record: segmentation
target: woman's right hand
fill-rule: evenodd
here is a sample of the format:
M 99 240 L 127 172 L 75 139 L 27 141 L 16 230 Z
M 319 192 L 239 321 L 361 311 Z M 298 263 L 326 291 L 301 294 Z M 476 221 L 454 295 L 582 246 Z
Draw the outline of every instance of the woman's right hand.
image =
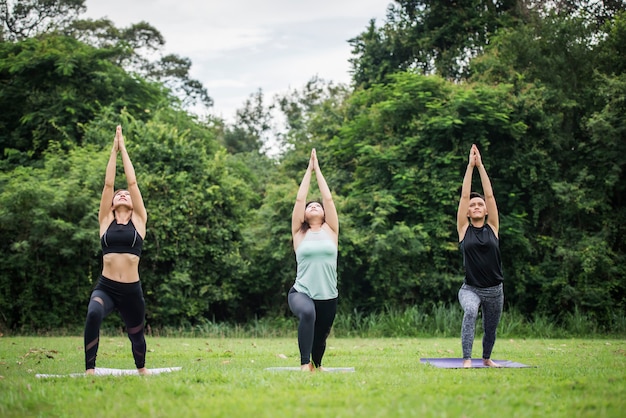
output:
M 481 155 L 477 147 L 474 144 L 475 152 L 475 166 L 477 167 L 481 167 L 482 165 L 482 160 Z
M 119 124 L 116 129 L 116 139 L 118 148 L 118 151 L 125 149 L 124 137 L 123 136 L 122 132 L 122 128 Z
M 309 163 L 309 168 L 315 171 L 319 169 L 319 166 L 316 154 L 316 150 L 314 147 L 311 152 L 311 155 Z
M 118 152 L 119 152 L 120 148 L 121 127 L 121 126 L 118 125 L 116 129 L 116 133 L 114 139 L 113 147 L 113 151 Z
M 478 150 L 475 144 L 473 144 L 470 150 L 469 155 L 469 159 L 468 164 L 471 168 L 476 166 L 478 161 L 477 160 Z

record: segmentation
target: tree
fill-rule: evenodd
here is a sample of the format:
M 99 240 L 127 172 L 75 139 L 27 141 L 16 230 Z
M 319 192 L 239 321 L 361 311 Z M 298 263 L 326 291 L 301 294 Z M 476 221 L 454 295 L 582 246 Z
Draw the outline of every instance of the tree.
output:
M 207 108 L 214 104 L 206 89 L 199 81 L 190 77 L 191 63 L 190 59 L 173 54 L 161 56 L 155 61 L 151 61 L 148 57 L 157 53 L 165 46 L 165 40 L 160 32 L 146 21 L 133 24 L 126 28 L 117 28 L 109 19 L 101 19 L 95 20 L 88 19 L 72 21 L 62 32 L 67 35 L 100 49 L 115 49 L 120 53 L 114 62 L 131 72 L 136 72 L 146 79 L 162 83 L 172 91 L 181 101 L 181 105 L 185 108 L 190 108 L 197 104 L 201 105 Z
M 198 324 L 215 319 L 222 320 L 235 317 L 239 314 L 238 298 L 248 270 L 242 243 L 242 225 L 246 223 L 250 209 L 259 197 L 240 173 L 241 165 L 218 144 L 215 131 L 199 123 L 190 115 L 174 109 L 162 109 L 146 121 L 126 115 L 124 124 L 127 138 L 126 145 L 133 160 L 149 215 L 148 229 L 139 270 L 146 295 L 148 321 L 153 326 Z M 96 125 L 97 133 L 102 130 Z
M 264 101 L 264 94 L 260 88 L 256 93 L 251 94 L 245 102 L 242 108 L 236 110 L 236 118 L 234 123 L 225 127 L 223 132 L 222 141 L 227 150 L 232 153 L 263 152 L 268 145 L 269 139 L 269 134 L 273 131 L 272 120 L 272 112 L 274 108 L 274 104 L 266 105 Z
M 477 143 L 486 157 L 507 144 L 519 141 L 525 129 L 524 123 L 518 119 L 508 101 L 510 86 L 456 85 L 438 77 L 404 73 L 392 75 L 386 85 L 376 85 L 356 93 L 349 99 L 346 111 L 351 117 L 325 147 L 331 150 L 328 172 L 346 171 L 336 188 L 344 200 L 339 212 L 348 218 L 352 233 L 339 244 L 343 269 L 342 294 L 350 295 L 351 301 L 357 308 L 369 310 L 381 309 L 392 301 L 396 307 L 440 301 L 453 302 L 461 276 L 461 269 L 454 223 L 454 218 L 466 155 L 472 143 Z M 510 186 L 501 186 L 500 204 L 507 208 L 506 191 Z M 489 168 L 495 180 L 499 178 L 497 169 Z M 489 159 L 490 163 L 497 167 L 499 162 Z
M 74 21 L 62 30 L 67 35 L 98 48 L 113 49 L 120 52 L 115 62 L 128 71 L 136 73 L 148 80 L 159 82 L 169 88 L 180 100 L 182 108 L 191 108 L 196 105 L 208 108 L 213 105 L 213 101 L 202 83 L 190 77 L 191 59 L 172 54 L 161 56 L 156 60 L 151 60 L 153 55 L 161 50 L 165 44 L 165 40 L 160 32 L 146 21 L 133 24 L 126 28 L 117 28 L 109 19 L 101 19 L 95 20 L 87 19 Z
M 4 237 L 0 245 L 3 256 L 0 262 L 0 324 L 10 329 L 36 330 L 61 328 L 70 329 L 82 321 L 93 282 L 100 268 L 98 259 L 97 220 L 98 194 L 102 187 L 102 167 L 106 166 L 105 152 L 98 153 L 94 147 L 76 148 L 66 153 L 57 143 L 51 144 L 44 154 L 44 163 L 40 168 L 24 167 L 0 171 L 0 236 Z
M 365 32 L 350 40 L 353 49 L 351 61 L 354 84 L 367 87 L 374 83 L 386 82 L 386 76 L 398 71 L 411 70 L 418 70 L 424 74 L 437 74 L 445 78 L 457 80 L 467 77 L 467 65 L 472 58 L 480 54 L 492 35 L 501 27 L 511 25 L 514 21 L 527 18 L 528 11 L 524 1 L 512 0 L 494 2 L 490 0 L 474 0 L 465 2 L 420 0 L 397 0 L 388 7 L 387 19 L 382 27 L 376 29 L 373 20 Z
M 97 49 L 65 36 L 48 35 L 12 43 L 0 43 L 0 153 L 0 159 L 5 159 L 12 164 L 21 164 L 29 160 L 40 158 L 50 142 L 58 142 L 65 149 L 82 143 L 82 126 L 95 117 L 103 107 L 111 106 L 119 110 L 125 108 L 134 114 L 147 116 L 149 112 L 171 101 L 161 86 L 130 75 L 110 61 L 119 54 L 115 49 Z
M 604 324 L 609 324 L 616 307 L 624 306 L 625 273 L 619 268 L 623 255 L 622 244 L 615 234 L 622 230 L 623 216 L 619 203 L 623 194 L 624 141 L 622 125 L 614 112 L 622 112 L 618 98 L 623 92 L 624 66 L 615 59 L 623 48 L 623 12 L 603 26 L 597 26 L 595 17 L 584 14 L 579 8 L 577 17 L 552 10 L 539 22 L 514 30 L 502 30 L 493 40 L 485 55 L 472 63 L 472 79 L 488 83 L 510 83 L 516 86 L 515 100 L 539 104 L 525 109 L 529 140 L 523 149 L 502 149 L 503 155 L 529 155 L 512 166 L 525 181 L 522 189 L 533 190 L 526 197 L 520 196 L 518 206 L 526 208 L 530 222 L 527 233 L 533 250 L 527 262 L 534 283 L 520 284 L 517 289 L 525 301 L 521 306 L 526 313 L 538 309 L 556 316 L 579 309 Z M 538 287 L 543 291 L 536 297 L 528 296 L 528 289 Z
M 0 243 L 0 250 L 4 255 L 0 262 L 0 324 L 12 329 L 42 330 L 63 327 L 78 327 L 82 324 L 90 290 L 101 269 L 101 256 L 98 237 L 97 210 L 111 137 L 117 123 L 124 126 L 127 148 L 132 158 L 149 215 L 149 219 L 140 268 L 140 275 L 146 298 L 148 323 L 153 327 L 198 324 L 211 320 L 248 319 L 259 297 L 254 291 L 267 289 L 250 270 L 249 245 L 256 245 L 256 240 L 244 241 L 242 229 L 251 225 L 251 208 L 260 206 L 261 196 L 258 192 L 271 183 L 250 169 L 258 165 L 228 154 L 216 141 L 216 132 L 197 122 L 192 116 L 175 109 L 159 109 L 147 120 L 141 120 L 126 112 L 116 113 L 115 108 L 107 108 L 85 125 L 84 143 L 67 151 L 53 143 L 44 154 L 40 167 L 18 167 L 0 171 L 0 235 L 7 238 Z M 118 175 L 116 188 L 125 188 L 124 175 Z M 269 160 L 258 160 L 257 164 L 267 164 Z
M 147 64 L 144 68 L 146 79 L 158 81 L 170 89 L 181 101 L 182 108 L 190 108 L 198 103 L 207 109 L 213 105 L 213 100 L 208 94 L 207 90 L 200 81 L 190 78 L 191 60 L 174 54 L 169 54 L 160 58 L 159 62 Z
M 536 0 L 473 0 L 464 2 L 431 0 L 396 0 L 389 6 L 385 23 L 378 29 L 372 20 L 365 31 L 351 40 L 352 52 L 351 62 L 353 79 L 356 86 L 368 87 L 375 83 L 388 81 L 386 76 L 398 71 L 417 70 L 424 74 L 436 74 L 451 80 L 463 80 L 469 76 L 468 67 L 471 60 L 481 55 L 485 48 L 490 45 L 494 36 L 502 29 L 514 31 L 526 25 L 540 24 L 545 17 L 555 14 L 563 18 L 584 18 L 587 25 L 598 28 L 605 22 L 611 21 L 618 13 L 626 8 L 626 3 L 622 0 L 598 1 L 592 0 L 558 1 Z
M 2 26 L 0 41 L 18 41 L 33 37 L 45 33 L 50 33 L 65 27 L 75 20 L 78 16 L 86 11 L 85 0 L 2 0 L 0 3 L 0 11 Z
M 166 41 L 158 30 L 145 21 L 130 25 L 128 28 L 116 28 L 109 19 L 79 19 L 80 15 L 86 11 L 84 0 L 16 0 L 12 5 L 6 0 L 0 4 L 3 24 L 0 41 L 16 42 L 44 35 L 60 33 L 91 45 L 99 49 L 114 50 L 118 53 L 113 62 L 130 72 L 136 72 L 144 79 L 164 83 L 180 100 L 182 106 L 190 108 L 198 104 L 206 108 L 212 107 L 213 102 L 206 89 L 199 81 L 190 77 L 191 60 L 172 54 L 161 56 L 155 61 L 148 57 L 161 50 Z
M 292 90 L 276 98 L 277 105 L 284 117 L 286 132 L 282 137 L 281 148 L 294 148 L 304 151 L 305 155 L 309 155 L 314 137 L 327 136 L 332 136 L 341 120 L 340 111 L 341 105 L 349 93 L 345 85 L 336 85 L 331 81 L 324 80 L 316 76 L 310 79 L 301 89 Z

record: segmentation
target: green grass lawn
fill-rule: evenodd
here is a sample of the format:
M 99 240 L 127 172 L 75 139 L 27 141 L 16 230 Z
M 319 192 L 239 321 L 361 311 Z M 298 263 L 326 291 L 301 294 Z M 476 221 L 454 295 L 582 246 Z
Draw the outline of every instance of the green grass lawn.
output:
M 181 366 L 181 371 L 151 376 L 115 376 L 36 378 L 35 374 L 69 374 L 83 371 L 84 363 L 82 337 L 1 337 L 0 342 L 0 416 L 9 417 L 307 417 L 626 417 L 626 341 L 613 339 L 526 339 L 498 339 L 492 358 L 519 362 L 535 367 L 519 369 L 441 369 L 419 363 L 421 357 L 460 357 L 460 340 L 456 338 L 392 338 L 386 339 L 330 338 L 324 362 L 327 367 L 355 367 L 355 373 L 311 373 L 266 371 L 268 367 L 299 366 L 296 338 L 198 338 L 148 337 L 148 368 Z M 97 367 L 134 369 L 129 341 L 123 336 L 102 336 Z M 480 357 L 480 337 L 474 347 L 474 357 Z

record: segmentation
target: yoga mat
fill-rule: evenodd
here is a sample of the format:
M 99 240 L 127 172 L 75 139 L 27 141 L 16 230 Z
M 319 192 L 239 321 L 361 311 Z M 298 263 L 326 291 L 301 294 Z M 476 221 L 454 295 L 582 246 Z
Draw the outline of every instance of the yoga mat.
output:
M 441 368 L 463 368 L 463 358 L 421 358 L 419 362 L 426 364 L 430 364 L 436 367 Z M 534 367 L 523 364 L 507 360 L 494 360 L 493 361 L 498 364 L 502 366 L 502 368 L 519 368 Z M 490 368 L 483 365 L 482 359 L 472 359 L 472 368 Z
M 115 376 L 130 375 L 139 375 L 136 369 L 125 369 L 103 368 L 95 368 L 95 376 L 111 375 Z M 61 375 L 59 374 L 36 374 L 35 376 L 38 378 L 65 377 L 81 377 L 88 376 L 83 372 L 81 373 L 74 373 Z M 173 367 L 169 368 L 161 368 L 149 369 L 152 375 L 171 372 L 178 371 L 182 369 L 182 367 Z
M 324 367 L 324 371 L 319 373 L 334 372 L 342 372 L 344 373 L 355 372 L 354 367 Z M 264 369 L 270 371 L 296 371 L 300 372 L 301 371 L 300 367 L 271 367 Z

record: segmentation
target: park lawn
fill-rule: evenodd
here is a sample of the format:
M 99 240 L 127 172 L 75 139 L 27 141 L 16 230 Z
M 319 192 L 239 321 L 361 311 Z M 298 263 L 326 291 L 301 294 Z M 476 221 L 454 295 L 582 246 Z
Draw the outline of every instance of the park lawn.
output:
M 82 372 L 84 367 L 83 342 L 81 337 L 0 337 L 0 416 L 8 417 L 278 417 L 626 417 L 626 340 L 606 339 L 498 339 L 492 358 L 528 364 L 531 368 L 479 369 L 441 369 L 420 363 L 420 357 L 460 357 L 460 340 L 456 338 L 329 338 L 324 364 L 328 367 L 355 367 L 354 373 L 310 373 L 264 370 L 269 367 L 298 366 L 299 358 L 296 338 L 194 338 L 148 337 L 148 368 L 182 367 L 181 371 L 151 376 L 114 376 L 37 378 L 35 374 L 65 374 Z M 103 336 L 100 343 L 98 367 L 134 369 L 129 343 L 125 336 Z M 474 357 L 480 357 L 480 337 L 474 344 Z

